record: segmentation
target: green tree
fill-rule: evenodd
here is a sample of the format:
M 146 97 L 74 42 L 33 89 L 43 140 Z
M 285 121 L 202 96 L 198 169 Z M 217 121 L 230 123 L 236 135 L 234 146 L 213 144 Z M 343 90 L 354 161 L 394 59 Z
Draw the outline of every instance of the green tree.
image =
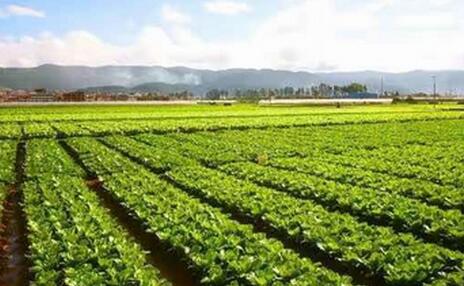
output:
M 354 93 L 367 92 L 367 87 L 364 85 L 357 83 L 352 83 L 352 84 L 342 87 L 342 91 L 346 93 Z

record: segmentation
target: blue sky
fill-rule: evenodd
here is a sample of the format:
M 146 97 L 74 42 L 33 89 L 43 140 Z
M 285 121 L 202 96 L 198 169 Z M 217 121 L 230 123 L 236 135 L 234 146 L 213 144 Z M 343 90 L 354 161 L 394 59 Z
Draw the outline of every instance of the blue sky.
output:
M 153 25 L 163 25 L 162 12 L 164 6 L 168 5 L 192 17 L 191 28 L 201 33 L 205 40 L 221 39 L 225 37 L 239 38 L 247 35 L 259 21 L 276 12 L 284 5 L 276 0 L 252 0 L 253 13 L 239 13 L 233 17 L 224 17 L 220 14 L 209 13 L 203 6 L 205 1 L 195 0 L 191 1 L 173 0 L 164 1 L 150 0 L 105 0 L 55 1 L 32 0 L 26 1 L 8 1 L 0 0 L 0 6 L 16 5 L 26 7 L 30 7 L 45 14 L 44 18 L 34 17 L 7 17 L 0 21 L 0 36 L 20 37 L 25 35 L 34 36 L 45 31 L 60 35 L 73 30 L 84 30 L 89 31 L 107 41 L 114 43 L 127 43 L 134 39 L 134 33 L 138 33 L 138 28 Z
M 464 1 L 460 0 L 246 0 L 160 0 L 84 0 L 76 1 L 0 0 L 0 66 L 33 66 L 45 63 L 87 65 L 123 64 L 185 66 L 216 69 L 240 67 L 320 71 L 345 70 L 370 70 L 401 71 L 417 69 L 464 69 Z

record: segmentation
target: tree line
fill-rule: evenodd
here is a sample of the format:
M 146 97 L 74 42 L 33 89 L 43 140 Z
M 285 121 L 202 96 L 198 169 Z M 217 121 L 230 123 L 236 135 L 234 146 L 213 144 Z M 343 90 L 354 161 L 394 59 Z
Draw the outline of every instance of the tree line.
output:
M 211 100 L 230 99 L 234 99 L 248 101 L 257 101 L 262 99 L 283 98 L 319 98 L 338 97 L 342 97 L 348 94 L 359 93 L 366 93 L 368 90 L 366 86 L 358 83 L 352 83 L 346 86 L 330 85 L 322 83 L 317 86 L 296 88 L 289 86 L 281 88 L 269 88 L 247 89 L 235 89 L 231 90 L 221 89 L 212 89 L 207 92 L 205 96 L 206 98 Z

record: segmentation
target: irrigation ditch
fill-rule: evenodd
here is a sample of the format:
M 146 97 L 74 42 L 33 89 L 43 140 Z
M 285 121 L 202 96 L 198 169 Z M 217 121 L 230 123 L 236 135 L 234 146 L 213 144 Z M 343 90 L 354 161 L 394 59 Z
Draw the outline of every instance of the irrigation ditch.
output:
M 22 208 L 23 204 L 23 196 L 22 187 L 24 180 L 24 170 L 26 150 L 26 146 L 24 141 L 20 141 L 17 146 L 15 167 L 16 175 L 16 180 L 13 186 L 9 190 L 7 197 L 4 203 L 4 207 L 2 217 L 1 242 L 0 255 L 0 285 L 6 285 L 15 286 L 28 285 L 32 275 L 29 269 L 31 265 L 28 256 L 29 251 L 28 246 L 27 223 L 25 214 Z

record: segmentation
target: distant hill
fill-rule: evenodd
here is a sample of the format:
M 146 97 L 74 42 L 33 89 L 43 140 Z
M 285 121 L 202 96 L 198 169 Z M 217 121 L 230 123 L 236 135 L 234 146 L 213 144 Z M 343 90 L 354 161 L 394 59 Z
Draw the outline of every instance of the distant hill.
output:
M 194 85 L 184 84 L 171 84 L 160 82 L 155 82 L 151 83 L 146 83 L 135 86 L 130 89 L 134 91 L 145 92 L 152 92 L 154 91 L 166 93 L 173 92 L 181 92 L 187 90 L 195 90 L 198 86 Z
M 233 69 L 216 71 L 192 69 L 184 67 L 176 67 L 168 68 L 157 66 L 113 66 L 95 67 L 73 66 L 43 65 L 35 68 L 0 68 L 0 86 L 17 89 L 29 89 L 40 88 L 70 90 L 80 89 L 118 91 L 134 90 L 139 91 L 154 91 L 173 92 L 187 89 L 197 94 L 203 93 L 210 89 L 282 88 L 286 86 L 301 87 L 307 87 L 324 83 L 342 85 L 357 82 L 367 85 L 371 91 L 378 91 L 380 87 L 380 78 L 384 77 L 384 85 L 386 90 L 397 90 L 401 92 L 432 92 L 432 76 L 437 75 L 437 85 L 440 92 L 451 92 L 464 94 L 464 71 L 414 71 L 403 73 L 385 73 L 373 71 L 321 73 L 295 72 L 280 70 Z
M 131 90 L 127 87 L 114 85 L 110 85 L 108 86 L 104 86 L 90 87 L 79 89 L 81 90 L 91 92 L 127 92 Z
M 171 84 L 159 82 L 154 82 L 150 83 L 146 83 L 130 87 L 121 86 L 117 85 L 101 86 L 82 88 L 78 90 L 90 92 L 110 92 L 114 93 L 133 92 L 159 92 L 164 93 L 177 92 L 181 92 L 187 90 L 198 91 L 199 85 L 177 84 Z

